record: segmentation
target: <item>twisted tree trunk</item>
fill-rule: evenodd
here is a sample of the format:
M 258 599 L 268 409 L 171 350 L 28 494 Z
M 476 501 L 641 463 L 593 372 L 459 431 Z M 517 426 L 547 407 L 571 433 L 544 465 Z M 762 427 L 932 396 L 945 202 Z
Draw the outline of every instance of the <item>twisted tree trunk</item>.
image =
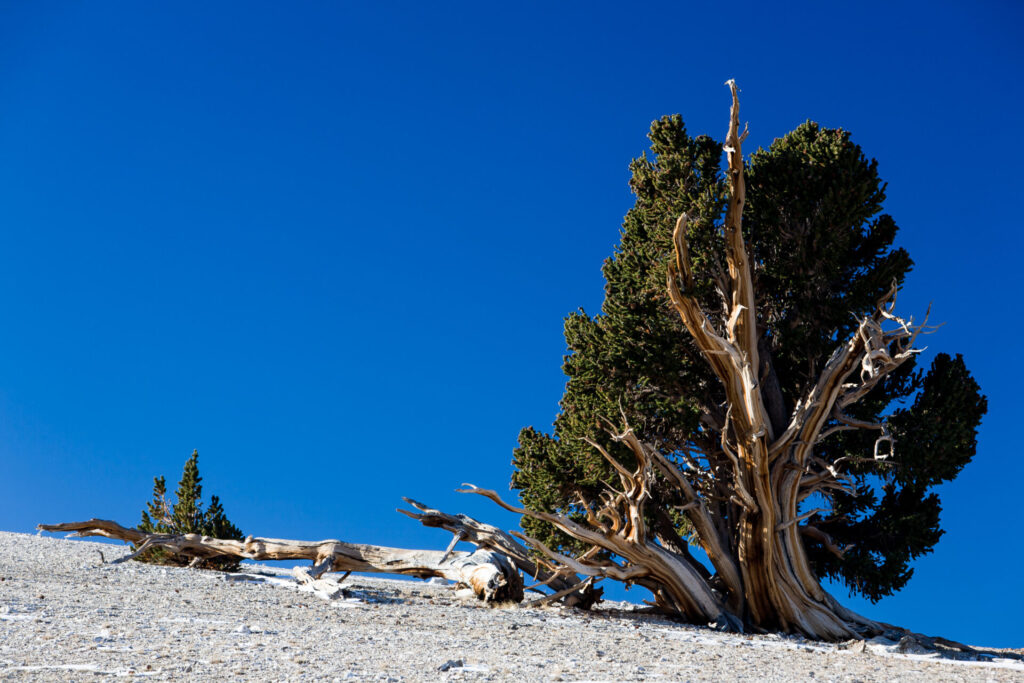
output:
M 706 415 L 710 435 L 717 431 L 717 445 L 694 444 L 694 453 L 665 453 L 639 440 L 627 423 L 612 438 L 628 446 L 638 466 L 628 470 L 596 442 L 590 442 L 617 470 L 623 488 L 609 491 L 600 501 L 578 501 L 588 521 L 583 525 L 564 516 L 517 508 L 501 501 L 493 491 L 465 489 L 487 496 L 510 510 L 548 522 L 592 547 L 579 558 L 568 558 L 527 537 L 519 536 L 560 565 L 586 576 L 613 578 L 650 587 L 660 605 L 693 621 L 712 622 L 725 629 L 754 628 L 801 633 L 817 639 L 838 640 L 883 632 L 885 628 L 842 607 L 822 588 L 808 561 L 803 538 L 813 538 L 839 555 L 843 552 L 819 529 L 802 523 L 819 511 L 800 512 L 800 503 L 814 493 L 837 489 L 852 493 L 852 479 L 814 455 L 814 445 L 837 430 L 866 429 L 880 432 L 873 458 L 884 459 L 877 445 L 892 440 L 885 424 L 862 423 L 847 416 L 844 409 L 862 399 L 879 381 L 915 354 L 914 341 L 925 325 L 914 326 L 893 314 L 896 284 L 871 315 L 860 320 L 856 333 L 836 349 L 815 383 L 806 390 L 787 419 L 767 358 L 762 358 L 756 291 L 741 227 L 745 194 L 738 93 L 731 80 L 732 105 L 727 140 L 729 198 L 722 230 L 728 274 L 721 283 L 725 315 L 719 329 L 697 300 L 687 241 L 688 216 L 680 216 L 673 235 L 675 257 L 669 268 L 667 286 L 671 303 L 725 392 L 724 416 Z M 676 488 L 696 541 L 705 550 L 715 571 L 713 577 L 688 554 L 671 548 L 647 528 L 648 519 L 659 517 L 646 508 L 655 481 Z M 620 564 L 606 559 L 607 552 L 624 560 Z

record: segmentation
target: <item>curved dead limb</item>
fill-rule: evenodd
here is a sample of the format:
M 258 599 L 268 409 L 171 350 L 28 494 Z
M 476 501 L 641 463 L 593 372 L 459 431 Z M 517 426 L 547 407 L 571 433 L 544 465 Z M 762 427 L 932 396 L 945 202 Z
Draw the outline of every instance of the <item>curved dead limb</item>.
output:
M 557 601 L 562 600 L 569 604 L 569 599 L 576 595 L 586 592 L 593 592 L 593 586 L 601 578 L 588 577 L 587 579 L 555 593 L 528 602 L 524 606 L 531 607 L 537 607 Z
M 641 443 L 632 430 L 627 428 L 621 436 L 620 440 L 625 441 L 638 458 L 647 458 L 659 469 L 661 473 L 678 486 L 687 502 L 682 511 L 695 529 L 697 538 L 727 590 L 729 610 L 735 614 L 742 614 L 743 610 L 741 573 L 725 543 L 717 531 L 704 502 L 697 494 L 688 480 L 655 448 Z
M 804 535 L 817 541 L 830 552 L 840 559 L 843 559 L 847 550 L 849 550 L 849 546 L 845 548 L 839 548 L 835 543 L 831 536 L 812 525 L 805 525 L 800 528 L 800 532 Z
M 508 558 L 519 570 L 538 581 L 537 586 L 544 585 L 550 587 L 569 606 L 587 609 L 600 600 L 601 590 L 592 588 L 592 582 L 585 587 L 572 576 L 567 576 L 548 571 L 535 562 L 527 548 L 499 528 L 478 521 L 464 514 L 452 515 L 429 507 L 408 497 L 403 497 L 405 501 L 419 512 L 400 509 L 396 511 L 420 522 L 425 526 L 442 528 L 454 533 L 453 541 L 460 540 L 473 544 L 482 549 L 495 551 Z M 548 602 L 554 596 L 547 596 Z
M 512 533 L 558 564 L 582 576 L 606 577 L 625 582 L 636 582 L 655 587 L 655 596 L 666 602 L 665 607 L 696 623 L 714 623 L 731 630 L 742 630 L 741 619 L 732 613 L 710 587 L 701 572 L 692 564 L 692 560 L 672 552 L 648 538 L 643 507 L 653 475 L 652 465 L 641 448 L 636 471 L 622 475 L 627 481 L 626 491 L 616 498 L 623 524 L 597 530 L 583 525 L 561 515 L 528 510 L 514 506 L 501 499 L 496 492 L 466 484 L 460 491 L 485 496 L 507 510 L 548 522 L 573 537 L 623 558 L 625 563 L 620 565 L 605 559 L 596 560 L 591 557 L 570 558 L 549 548 L 538 540 L 517 532 Z M 626 439 L 628 431 L 619 438 Z
M 895 283 L 886 297 L 879 301 L 874 314 L 861 320 L 856 332 L 847 343 L 837 349 L 827 364 L 817 382 L 797 405 L 787 431 L 769 449 L 772 458 L 780 458 L 772 475 L 782 480 L 780 465 L 789 464 L 804 469 L 813 458 L 813 446 L 835 432 L 850 429 L 878 429 L 881 433 L 875 443 L 871 458 L 882 461 L 892 455 L 894 440 L 886 423 L 872 423 L 856 420 L 846 415 L 842 409 L 861 399 L 883 379 L 918 352 L 912 343 L 920 333 L 930 331 L 925 322 L 917 326 L 892 314 L 896 293 Z M 817 475 L 807 478 L 788 475 L 780 497 L 785 507 L 792 510 L 811 493 L 824 487 L 845 488 L 842 476 L 835 466 L 830 466 Z M 880 323 L 886 320 L 898 323 L 896 329 L 884 331 Z M 889 444 L 888 453 L 881 453 L 879 447 L 884 441 Z M 825 430 L 830 419 L 835 425 Z
M 126 528 L 110 520 L 92 519 L 88 521 L 37 525 L 40 530 L 54 532 L 73 532 L 77 536 L 100 536 L 129 542 L 141 548 L 163 548 L 177 554 L 199 558 L 226 556 L 255 560 L 312 560 L 315 566 L 310 573 L 313 579 L 327 571 L 348 571 L 410 575 L 421 578 L 438 577 L 470 586 L 479 598 L 488 602 L 522 601 L 523 585 L 519 573 L 504 555 L 488 550 L 479 550 L 473 553 L 452 553 L 446 558 L 441 551 L 411 550 L 342 542 L 336 540 L 304 541 L 248 537 L 243 541 L 213 538 L 196 534 L 151 534 L 132 528 Z
M 912 345 L 921 333 L 929 333 L 936 328 L 927 326 L 927 318 L 920 326 L 893 315 L 891 311 L 896 295 L 895 284 L 887 296 L 879 301 L 875 314 L 861 319 L 855 333 L 834 351 L 817 381 L 797 403 L 786 431 L 771 444 L 769 451 L 773 459 L 795 446 L 808 447 L 844 427 L 875 428 L 875 423 L 858 424 L 850 418 L 843 418 L 842 409 L 862 399 L 884 378 L 921 350 Z M 898 326 L 895 330 L 883 331 L 881 324 L 884 320 L 896 322 Z M 828 419 L 835 419 L 841 426 L 823 430 Z M 860 373 L 857 382 L 848 382 L 858 369 Z

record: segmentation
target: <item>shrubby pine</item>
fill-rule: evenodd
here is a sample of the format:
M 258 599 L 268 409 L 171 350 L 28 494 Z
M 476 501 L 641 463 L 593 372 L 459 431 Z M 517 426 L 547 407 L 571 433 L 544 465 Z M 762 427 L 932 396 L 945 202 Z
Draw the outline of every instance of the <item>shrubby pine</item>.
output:
M 168 502 L 165 477 L 159 476 L 154 478 L 153 498 L 142 512 L 142 518 L 138 528 L 148 533 L 167 534 L 199 534 L 216 538 L 242 540 L 244 536 L 241 530 L 229 521 L 218 496 L 213 495 L 207 508 L 203 509 L 201 480 L 198 467 L 198 453 L 196 449 L 186 463 L 173 502 Z M 176 555 L 164 549 L 153 549 L 137 558 L 144 562 L 177 566 L 190 565 L 191 558 Z M 236 571 L 239 565 L 237 558 L 224 557 L 205 560 L 194 566 L 223 571 Z

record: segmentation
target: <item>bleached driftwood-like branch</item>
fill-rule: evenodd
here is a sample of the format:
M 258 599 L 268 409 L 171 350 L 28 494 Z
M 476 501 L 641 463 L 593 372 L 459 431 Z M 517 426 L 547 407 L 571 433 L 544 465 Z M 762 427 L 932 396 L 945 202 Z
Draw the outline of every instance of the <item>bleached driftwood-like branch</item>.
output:
M 353 544 L 335 540 L 307 541 L 248 537 L 243 541 L 213 538 L 196 534 L 154 534 L 122 526 L 110 520 L 92 519 L 88 521 L 37 525 L 40 530 L 54 532 L 72 532 L 77 536 L 100 536 L 133 543 L 137 549 L 130 557 L 139 555 L 149 549 L 162 548 L 175 554 L 204 559 L 226 556 L 254 560 L 312 560 L 313 566 L 308 575 L 314 580 L 327 572 L 349 571 L 408 575 L 423 578 L 438 577 L 469 586 L 479 598 L 488 602 L 522 601 L 523 597 L 523 581 L 514 565 L 501 553 L 481 549 L 473 553 L 402 549 L 364 544 Z
M 591 588 L 592 583 L 580 582 L 571 571 L 551 572 L 536 561 L 529 549 L 507 533 L 495 526 L 480 522 L 464 514 L 447 514 L 405 496 L 405 501 L 415 508 L 416 512 L 401 509 L 397 511 L 430 527 L 442 528 L 453 533 L 451 549 L 459 540 L 471 543 L 482 549 L 494 551 L 506 557 L 520 570 L 537 581 L 535 588 L 543 585 L 554 591 L 554 595 L 547 596 L 544 600 L 562 599 L 567 606 L 587 608 L 600 599 L 601 591 Z

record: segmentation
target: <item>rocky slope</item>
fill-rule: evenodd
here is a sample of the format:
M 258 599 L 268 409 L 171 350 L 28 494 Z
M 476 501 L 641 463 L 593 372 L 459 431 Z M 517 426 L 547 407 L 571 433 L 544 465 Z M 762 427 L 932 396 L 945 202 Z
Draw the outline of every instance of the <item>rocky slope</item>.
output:
M 894 643 L 878 641 L 847 648 L 775 636 L 740 636 L 723 634 L 637 613 L 634 606 L 615 602 L 590 613 L 558 608 L 489 607 L 461 596 L 451 587 L 424 582 L 348 577 L 341 596 L 328 600 L 301 588 L 285 568 L 247 565 L 243 576 L 129 563 L 104 563 L 127 553 L 122 546 L 0 532 L 0 677 L 4 680 L 97 680 L 97 676 L 143 676 L 158 680 L 380 680 L 385 681 L 470 680 L 873 681 L 1023 681 L 1024 662 L 992 657 L 979 662 L 939 659 L 934 655 L 898 653 Z

